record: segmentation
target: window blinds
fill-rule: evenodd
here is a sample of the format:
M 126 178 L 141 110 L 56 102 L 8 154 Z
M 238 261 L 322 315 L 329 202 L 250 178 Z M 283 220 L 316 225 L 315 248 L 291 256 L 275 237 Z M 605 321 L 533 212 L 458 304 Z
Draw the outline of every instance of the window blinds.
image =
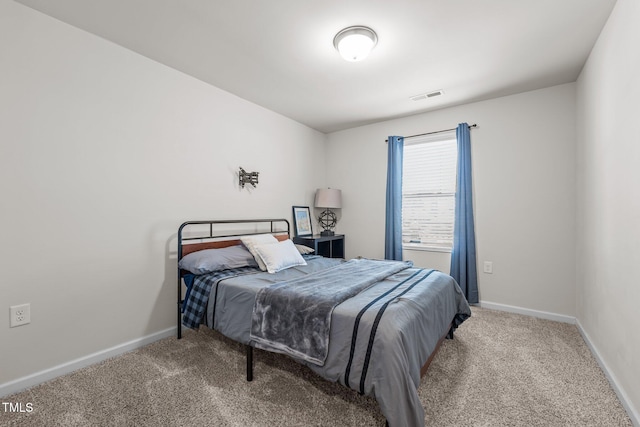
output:
M 402 212 L 403 246 L 410 248 L 444 250 L 452 250 L 453 240 L 457 151 L 455 132 L 446 133 L 411 139 L 409 143 L 405 142 L 403 161 L 403 189 Z

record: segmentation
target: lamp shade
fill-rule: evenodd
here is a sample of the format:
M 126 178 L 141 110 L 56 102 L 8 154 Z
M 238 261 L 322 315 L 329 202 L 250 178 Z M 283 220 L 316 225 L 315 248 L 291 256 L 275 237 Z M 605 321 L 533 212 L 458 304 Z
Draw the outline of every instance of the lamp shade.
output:
M 342 199 L 341 190 L 337 189 L 317 189 L 315 197 L 315 207 L 320 208 L 334 208 L 338 209 L 342 207 Z

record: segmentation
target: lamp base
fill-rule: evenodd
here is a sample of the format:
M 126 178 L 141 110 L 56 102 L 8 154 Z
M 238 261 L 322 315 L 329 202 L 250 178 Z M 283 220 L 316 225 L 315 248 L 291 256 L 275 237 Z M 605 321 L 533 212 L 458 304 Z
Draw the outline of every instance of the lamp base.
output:
M 334 236 L 335 234 L 335 232 L 331 230 L 324 230 L 319 234 L 322 236 Z

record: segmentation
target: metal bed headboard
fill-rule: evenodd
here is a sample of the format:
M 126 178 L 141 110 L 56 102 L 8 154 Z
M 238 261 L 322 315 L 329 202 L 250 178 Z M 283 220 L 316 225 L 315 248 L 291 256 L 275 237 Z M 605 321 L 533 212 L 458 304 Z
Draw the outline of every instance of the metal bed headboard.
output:
M 267 233 L 279 235 L 286 233 L 290 238 L 290 224 L 288 219 L 257 219 L 223 220 L 187 221 L 178 228 L 178 263 L 183 256 L 183 247 L 186 242 L 199 240 L 200 241 L 218 242 L 226 238 L 238 238 L 242 236 L 263 234 Z M 217 234 L 217 230 L 214 230 L 214 225 L 227 225 L 242 224 L 248 225 L 253 224 L 256 228 L 262 225 L 269 224 L 269 230 L 266 230 L 246 232 L 234 232 L 230 234 Z M 183 302 L 182 293 L 182 271 L 178 266 L 177 273 L 177 329 L 178 339 L 182 338 L 182 306 Z M 185 237 L 184 234 L 188 227 L 197 225 L 208 225 L 208 231 L 202 231 L 196 232 Z M 219 233 L 230 233 L 226 230 Z

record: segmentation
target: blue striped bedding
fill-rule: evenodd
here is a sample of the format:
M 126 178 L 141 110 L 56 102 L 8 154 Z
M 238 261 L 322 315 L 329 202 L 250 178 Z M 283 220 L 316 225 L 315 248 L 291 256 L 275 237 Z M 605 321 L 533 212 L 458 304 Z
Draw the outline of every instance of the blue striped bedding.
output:
M 424 426 L 424 413 L 417 392 L 420 382 L 420 369 L 452 322 L 455 328 L 471 315 L 470 308 L 455 280 L 441 272 L 410 267 L 397 272 L 367 287 L 356 295 L 339 303 L 332 309 L 327 353 L 323 366 L 301 359 L 297 359 L 328 380 L 336 381 L 361 393 L 374 396 L 391 427 Z M 275 274 L 241 269 L 237 272 L 200 280 L 196 278 L 191 294 L 203 294 L 209 289 L 208 303 L 203 310 L 201 297 L 195 312 L 204 312 L 205 323 L 231 338 L 242 343 L 256 345 L 251 336 L 251 321 L 257 296 L 262 289 L 281 282 L 294 282 L 317 274 L 322 270 L 334 268 L 345 261 L 317 257 L 306 261 L 308 266 L 297 266 Z M 204 284 L 198 292 L 195 287 L 198 280 Z M 348 282 L 356 280 L 345 275 L 344 280 Z M 197 318 L 201 314 L 194 314 L 189 318 Z M 195 324 L 196 319 L 185 326 Z

